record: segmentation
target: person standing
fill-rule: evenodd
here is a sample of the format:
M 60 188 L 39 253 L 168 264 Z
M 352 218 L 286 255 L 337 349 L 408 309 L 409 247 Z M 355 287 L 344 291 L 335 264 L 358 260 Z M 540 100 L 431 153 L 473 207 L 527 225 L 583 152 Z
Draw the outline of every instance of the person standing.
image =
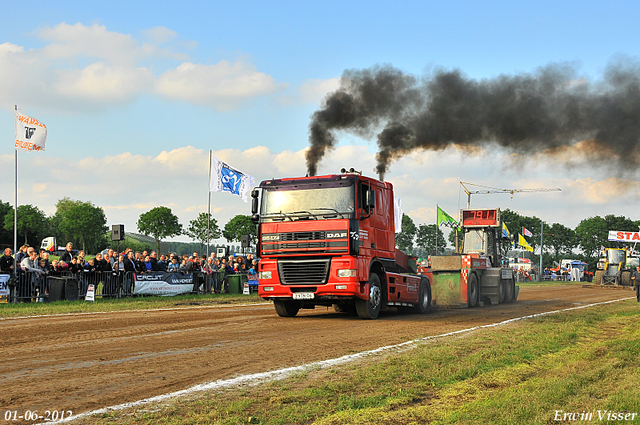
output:
M 11 248 L 7 248 L 4 250 L 4 254 L 0 259 L 0 271 L 4 273 L 12 273 L 14 269 L 14 259 L 12 256 L 12 252 Z
M 135 260 L 133 251 L 129 251 L 129 252 L 123 262 L 124 264 L 124 271 L 127 272 L 136 272 L 137 269 L 136 264 L 136 260 Z
M 59 259 L 59 260 L 68 264 L 70 264 L 72 259 L 74 256 L 72 251 L 73 245 L 70 241 L 66 245 L 66 249 L 62 254 Z
M 160 271 L 160 268 L 158 264 L 157 253 L 158 252 L 152 251 L 150 255 L 149 256 L 152 266 L 152 270 L 155 271 Z
M 29 257 L 29 256 L 27 252 L 29 245 L 25 244 L 25 245 L 21 246 L 16 254 L 15 259 L 15 263 L 18 269 L 20 269 L 22 260 L 27 257 Z

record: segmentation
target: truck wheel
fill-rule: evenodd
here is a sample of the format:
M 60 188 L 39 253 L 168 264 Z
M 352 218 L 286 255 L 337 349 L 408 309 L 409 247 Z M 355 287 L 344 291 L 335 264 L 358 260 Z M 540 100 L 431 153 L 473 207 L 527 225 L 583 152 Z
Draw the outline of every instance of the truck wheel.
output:
M 499 279 L 498 290 L 499 300 L 499 304 L 502 304 L 505 300 L 505 282 L 501 279 Z
M 601 270 L 597 270 L 595 273 L 593 280 L 593 283 L 596 285 L 602 285 L 604 284 L 603 279 L 604 272 Z
M 284 300 L 279 300 L 275 299 L 274 302 L 274 306 L 276 311 L 279 316 L 284 317 L 292 317 L 296 316 L 301 306 L 299 302 Z
M 504 303 L 509 303 L 513 301 L 513 299 L 515 291 L 515 286 L 513 280 L 506 280 L 504 283 L 505 288 L 504 295 Z
M 382 290 L 379 277 L 375 274 L 371 274 L 368 284 L 369 288 L 368 300 L 356 299 L 356 308 L 358 316 L 362 319 L 376 319 L 381 309 L 382 301 Z
M 414 308 L 415 313 L 424 314 L 431 312 L 431 287 L 429 279 L 423 276 L 420 283 L 420 289 L 419 300 L 418 304 Z
M 479 298 L 478 283 L 477 278 L 475 274 L 471 273 L 469 276 L 468 285 L 468 307 L 470 308 L 477 307 Z
M 631 272 L 626 270 L 622 272 L 622 285 L 625 286 L 631 286 Z

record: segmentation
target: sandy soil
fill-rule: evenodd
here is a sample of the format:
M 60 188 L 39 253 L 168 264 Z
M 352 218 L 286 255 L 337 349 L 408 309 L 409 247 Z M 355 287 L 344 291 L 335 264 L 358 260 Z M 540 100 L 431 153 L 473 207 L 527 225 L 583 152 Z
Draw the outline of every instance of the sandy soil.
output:
M 2 369 L 0 379 L 1 421 L 6 410 L 17 411 L 19 416 L 28 410 L 70 410 L 75 414 L 184 389 L 197 384 L 253 373 L 263 372 L 337 357 L 383 346 L 535 313 L 634 296 L 634 292 L 566 286 L 521 288 L 517 303 L 473 309 L 437 311 L 427 315 L 400 315 L 391 310 L 383 312 L 377 321 L 366 321 L 321 307 L 314 310 L 302 310 L 296 318 L 279 318 L 270 304 L 245 306 L 197 306 L 185 309 L 57 316 L 53 317 L 0 319 L 0 362 Z

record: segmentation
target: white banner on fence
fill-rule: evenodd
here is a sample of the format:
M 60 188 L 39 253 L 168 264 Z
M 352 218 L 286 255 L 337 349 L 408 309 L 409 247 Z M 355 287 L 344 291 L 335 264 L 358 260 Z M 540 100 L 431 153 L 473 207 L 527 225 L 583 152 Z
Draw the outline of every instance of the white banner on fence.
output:
M 193 283 L 185 284 L 172 284 L 165 281 L 144 281 L 136 280 L 133 294 L 140 295 L 172 296 L 178 295 L 191 292 L 193 289 Z
M 93 284 L 89 284 L 87 290 L 85 298 L 85 301 L 89 301 L 94 302 L 95 300 L 95 287 Z
M 9 274 L 4 274 L 0 275 L 0 296 L 9 296 L 9 292 L 8 283 L 10 276 Z
M 640 232 L 617 231 L 613 230 L 609 232 L 608 239 L 609 241 L 632 242 L 640 242 Z

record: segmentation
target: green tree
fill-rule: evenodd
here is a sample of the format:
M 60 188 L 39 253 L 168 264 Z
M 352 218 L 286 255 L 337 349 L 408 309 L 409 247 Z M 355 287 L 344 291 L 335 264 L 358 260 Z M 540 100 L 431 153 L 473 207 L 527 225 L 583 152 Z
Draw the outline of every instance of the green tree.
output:
M 140 215 L 137 224 L 137 228 L 140 233 L 147 236 L 152 236 L 156 242 L 156 251 L 158 251 L 160 242 L 163 238 L 177 236 L 183 233 L 182 225 L 178 222 L 178 217 L 173 214 L 170 208 L 161 206 L 152 209 L 147 212 Z
M 635 222 L 623 216 L 616 216 L 611 214 L 604 217 L 597 216 L 582 220 L 576 228 L 575 231 L 580 247 L 584 254 L 591 259 L 596 258 L 599 254 L 601 246 L 608 247 L 622 247 L 626 244 L 619 242 L 608 242 L 608 233 L 610 230 L 629 231 L 637 231 L 638 227 Z
M 17 209 L 17 234 L 24 237 L 24 244 L 29 243 L 34 246 L 39 247 L 41 238 L 43 238 L 42 233 L 46 226 L 46 217 L 44 212 L 38 208 L 32 205 L 20 205 Z M 10 213 L 5 215 L 4 228 L 7 230 L 13 231 L 14 227 L 14 212 L 12 208 Z
M 413 247 L 414 239 L 416 235 L 417 229 L 415 224 L 413 220 L 407 215 L 403 213 L 402 220 L 402 231 L 395 235 L 396 245 L 401 251 L 408 253 L 412 251 Z
M 4 227 L 5 219 L 6 215 L 11 215 L 11 220 L 13 220 L 13 209 L 11 205 L 7 202 L 2 202 L 0 199 L 0 224 L 2 224 L 0 227 L 0 245 L 13 246 L 13 233 Z
M 436 254 L 447 248 L 447 243 L 443 233 L 436 224 L 422 224 L 417 229 L 415 241 L 416 241 L 416 245 L 428 253 L 432 253 Z M 435 251 L 437 246 L 437 252 Z
M 67 241 L 73 241 L 82 246 L 82 251 L 95 253 L 107 246 L 107 241 L 104 234 L 108 231 L 106 216 L 103 209 L 94 205 L 90 202 L 73 201 L 68 198 L 64 198 L 57 203 L 56 218 L 58 230 L 67 237 Z
M 222 234 L 227 241 L 232 242 L 240 242 L 242 235 L 248 234 L 254 241 L 257 236 L 257 226 L 251 221 L 251 217 L 247 215 L 236 215 L 227 223 L 222 231 Z
M 200 243 L 200 252 L 202 252 L 202 248 L 205 243 L 209 243 L 211 240 L 220 238 L 222 234 L 216 219 L 209 214 L 204 212 L 199 214 L 197 218 L 190 221 L 189 226 L 184 233 Z
M 576 232 L 573 230 L 559 223 L 554 223 L 549 226 L 545 226 L 544 237 L 544 243 L 546 248 L 553 253 L 553 259 L 558 262 L 563 254 L 570 254 L 577 245 Z

